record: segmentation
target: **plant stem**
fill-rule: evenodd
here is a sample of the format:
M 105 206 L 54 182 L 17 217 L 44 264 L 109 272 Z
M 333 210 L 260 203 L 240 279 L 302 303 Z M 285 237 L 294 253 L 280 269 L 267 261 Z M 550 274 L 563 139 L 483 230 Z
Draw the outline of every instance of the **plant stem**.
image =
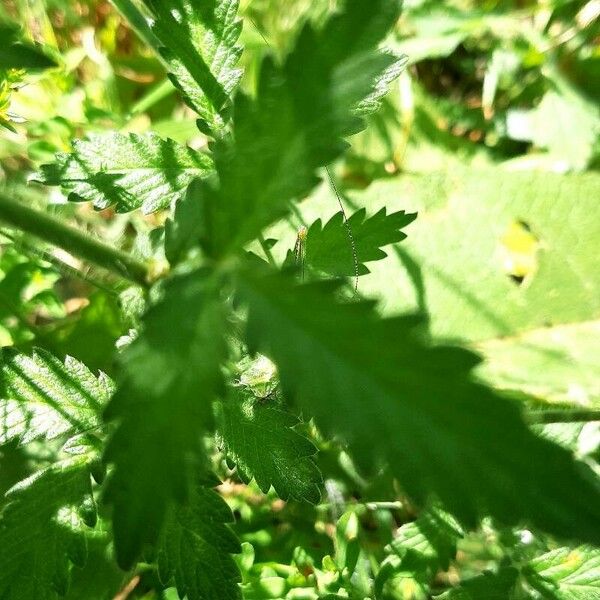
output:
M 114 248 L 51 216 L 12 199 L 0 192 L 0 219 L 9 225 L 32 235 L 61 248 L 70 253 L 140 285 L 146 287 L 150 278 L 149 268 L 147 264 L 120 250 Z
M 600 421 L 600 409 L 551 409 L 553 410 L 535 411 L 526 413 L 526 419 L 528 423 L 533 424 L 573 423 L 582 422 L 589 422 Z
M 259 242 L 264 253 L 270 265 L 277 267 L 277 264 L 269 247 L 263 235 L 261 233 L 258 237 Z

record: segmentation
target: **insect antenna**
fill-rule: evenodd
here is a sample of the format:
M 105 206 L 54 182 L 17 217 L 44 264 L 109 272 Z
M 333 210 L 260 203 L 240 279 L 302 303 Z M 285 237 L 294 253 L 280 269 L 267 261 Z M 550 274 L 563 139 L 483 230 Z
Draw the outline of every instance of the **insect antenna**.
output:
M 351 247 L 354 270 L 354 292 L 357 293 L 358 291 L 359 266 L 357 250 L 354 236 L 347 217 L 339 192 L 328 167 L 326 166 L 325 168 L 331 187 L 334 192 L 341 210 L 343 219 L 344 226 L 345 226 Z

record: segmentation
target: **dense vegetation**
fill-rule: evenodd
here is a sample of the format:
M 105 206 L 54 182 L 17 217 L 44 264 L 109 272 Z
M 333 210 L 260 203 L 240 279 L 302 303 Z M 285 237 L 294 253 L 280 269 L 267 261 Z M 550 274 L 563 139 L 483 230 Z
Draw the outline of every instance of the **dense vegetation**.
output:
M 525 599 L 584 600 L 600 598 L 600 277 L 598 266 L 600 167 L 600 8 L 596 0 L 445 0 L 304 0 L 3 0 L 0 15 L 0 403 L 0 599 L 284 599 L 461 600 Z

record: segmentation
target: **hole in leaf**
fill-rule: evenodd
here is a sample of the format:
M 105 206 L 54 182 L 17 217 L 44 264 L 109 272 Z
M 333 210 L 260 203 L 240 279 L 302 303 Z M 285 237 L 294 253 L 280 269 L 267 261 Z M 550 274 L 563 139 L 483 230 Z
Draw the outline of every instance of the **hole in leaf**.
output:
M 538 267 L 538 252 L 540 245 L 539 239 L 532 232 L 530 226 L 526 222 L 519 220 L 513 222 L 509 225 L 500 239 L 500 257 L 503 270 L 510 279 L 519 286 L 532 278 Z

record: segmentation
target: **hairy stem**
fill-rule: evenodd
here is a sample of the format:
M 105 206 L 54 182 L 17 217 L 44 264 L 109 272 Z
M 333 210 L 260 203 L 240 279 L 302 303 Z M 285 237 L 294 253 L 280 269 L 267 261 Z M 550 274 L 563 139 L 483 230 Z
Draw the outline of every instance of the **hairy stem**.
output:
M 12 199 L 0 192 L 0 220 L 11 226 L 23 231 L 61 248 L 72 254 L 142 286 L 147 287 L 150 277 L 149 268 L 147 264 L 120 250 L 114 248 L 51 216 Z

